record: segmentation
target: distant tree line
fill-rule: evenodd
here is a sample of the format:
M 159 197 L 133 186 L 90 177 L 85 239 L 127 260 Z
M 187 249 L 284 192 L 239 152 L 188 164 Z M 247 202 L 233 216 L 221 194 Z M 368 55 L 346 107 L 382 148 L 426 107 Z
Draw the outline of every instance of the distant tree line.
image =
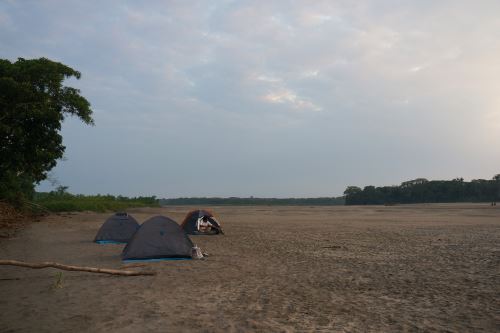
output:
M 344 205 L 344 197 L 331 197 L 309 198 L 255 198 L 251 197 L 249 198 L 231 197 L 227 198 L 211 197 L 200 197 L 198 198 L 186 198 L 164 199 L 159 199 L 160 205 L 291 205 L 304 206 L 309 205 L 313 206 Z
M 50 211 L 56 212 L 69 211 L 105 211 L 112 210 L 116 211 L 134 207 L 155 207 L 159 206 L 158 199 L 154 196 L 125 197 L 120 195 L 116 196 L 110 195 L 92 195 L 72 194 L 67 192 L 67 187 L 63 186 L 59 186 L 55 191 L 47 192 L 35 192 L 33 199 L 34 203 Z
M 463 202 L 495 202 L 500 200 L 500 174 L 496 174 L 491 180 L 477 179 L 467 182 L 460 178 L 456 178 L 452 180 L 437 180 L 429 181 L 424 178 L 420 178 L 404 182 L 397 186 L 385 186 L 381 187 L 367 186 L 362 189 L 356 186 L 350 186 L 344 191 L 345 201 L 345 205 L 366 205 L 420 203 L 440 203 Z

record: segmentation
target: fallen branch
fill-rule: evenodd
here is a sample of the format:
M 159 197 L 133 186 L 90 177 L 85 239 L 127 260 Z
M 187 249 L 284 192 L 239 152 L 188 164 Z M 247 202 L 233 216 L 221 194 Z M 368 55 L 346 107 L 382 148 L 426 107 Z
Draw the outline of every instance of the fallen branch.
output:
M 60 264 L 61 263 L 51 262 L 31 263 L 14 260 L 0 260 L 0 265 L 20 266 L 34 269 L 53 268 L 69 271 L 80 271 L 94 273 L 100 273 L 114 275 L 134 276 L 145 275 L 154 275 L 157 273 L 150 271 L 129 271 L 112 269 L 98 268 L 92 267 L 72 266 Z
M 122 269 L 126 269 L 138 267 L 144 267 L 148 265 L 145 263 L 137 263 L 135 264 L 126 264 L 123 266 L 119 268 Z

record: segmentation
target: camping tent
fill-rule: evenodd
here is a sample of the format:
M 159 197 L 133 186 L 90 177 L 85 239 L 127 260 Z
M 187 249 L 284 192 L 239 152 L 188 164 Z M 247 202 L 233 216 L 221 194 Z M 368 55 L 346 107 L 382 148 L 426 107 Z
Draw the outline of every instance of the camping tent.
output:
M 210 235 L 223 234 L 222 228 L 219 223 L 211 212 L 207 210 L 193 210 L 188 213 L 185 218 L 181 225 L 185 232 L 189 234 L 196 235 Z
M 119 212 L 108 218 L 101 227 L 95 237 L 94 241 L 101 244 L 112 243 L 127 243 L 132 237 L 139 227 L 138 223 L 132 216 L 128 214 L 123 212 Z
M 163 216 L 155 216 L 144 222 L 123 250 L 122 255 L 123 260 L 137 260 L 160 259 L 184 259 L 191 258 L 191 252 L 194 245 L 186 234 L 178 224 L 170 218 Z

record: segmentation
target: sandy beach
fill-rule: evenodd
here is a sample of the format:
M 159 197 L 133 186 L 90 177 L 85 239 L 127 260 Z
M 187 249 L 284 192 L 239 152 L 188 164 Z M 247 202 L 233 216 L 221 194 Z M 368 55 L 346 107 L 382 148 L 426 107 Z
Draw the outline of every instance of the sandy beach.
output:
M 0 332 L 249 332 L 414 332 L 500 332 L 500 208 L 481 204 L 438 204 L 398 206 L 271 207 L 265 206 L 239 207 L 206 207 L 214 210 L 225 231 L 224 236 L 191 236 L 192 240 L 210 255 L 207 259 L 149 263 L 129 269 L 149 269 L 158 273 L 152 277 L 121 277 L 79 272 L 64 272 L 59 284 L 57 269 L 34 270 L 17 267 L 0 267 Z M 122 245 L 96 245 L 92 241 L 99 227 L 110 214 L 85 212 L 47 216 L 39 222 L 30 224 L 12 239 L 0 239 L 0 258 L 34 262 L 55 261 L 67 264 L 111 268 L 127 267 L 120 260 Z M 180 223 L 191 207 L 131 209 L 131 214 L 141 222 L 154 215 L 163 214 Z

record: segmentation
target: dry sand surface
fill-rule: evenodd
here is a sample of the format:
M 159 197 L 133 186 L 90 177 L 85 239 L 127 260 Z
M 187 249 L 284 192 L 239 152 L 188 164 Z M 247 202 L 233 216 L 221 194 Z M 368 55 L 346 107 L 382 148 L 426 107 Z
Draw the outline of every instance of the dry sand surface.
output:
M 152 269 L 159 274 L 153 277 L 122 277 L 76 272 L 64 272 L 62 284 L 54 288 L 58 270 L 51 269 L 37 270 L 15 267 L 0 267 L 0 332 L 7 332 L 285 332 L 396 332 L 403 331 L 500 332 L 500 208 L 483 204 L 457 205 L 427 205 L 347 207 L 212 207 L 226 232 L 226 236 L 192 236 L 193 241 L 210 254 L 207 260 L 168 261 L 148 264 L 133 269 Z M 0 240 L 0 258 L 33 261 L 56 261 L 68 264 L 114 268 L 124 267 L 120 259 L 121 245 L 99 245 L 92 243 L 93 237 L 108 214 L 78 213 L 51 216 L 30 225 L 14 238 Z M 129 211 L 141 222 L 154 215 L 164 214 L 180 222 L 191 207 L 168 207 L 155 209 L 136 209 Z

